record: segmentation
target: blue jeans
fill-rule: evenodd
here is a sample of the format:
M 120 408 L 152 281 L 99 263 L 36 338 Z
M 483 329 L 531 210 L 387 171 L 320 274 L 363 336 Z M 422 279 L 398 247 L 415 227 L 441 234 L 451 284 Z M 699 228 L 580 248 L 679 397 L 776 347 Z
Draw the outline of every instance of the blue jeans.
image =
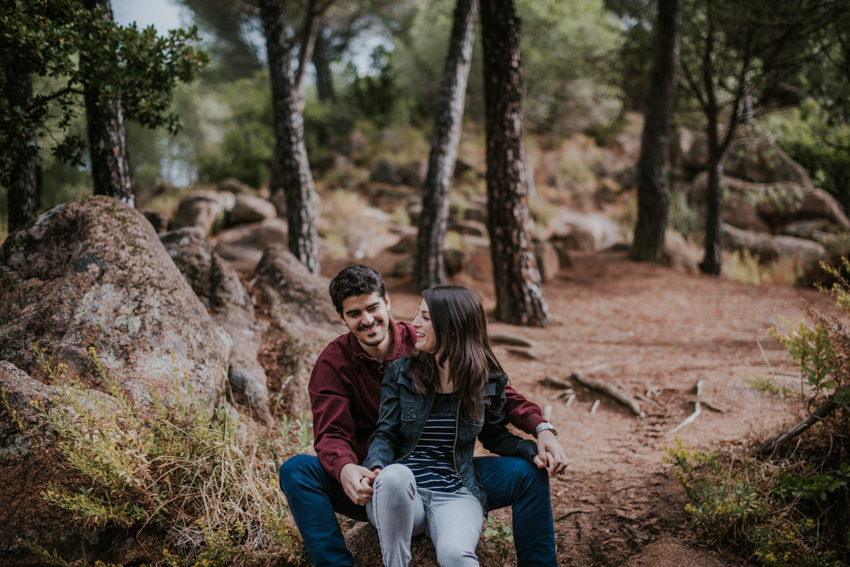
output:
M 479 478 L 487 493 L 491 510 L 512 505 L 514 535 L 519 567 L 557 567 L 552 512 L 547 471 L 536 467 L 526 460 L 513 457 L 479 457 L 474 459 Z M 340 484 L 326 473 L 315 456 L 297 455 L 286 461 L 280 468 L 280 485 L 288 500 L 293 517 L 315 567 L 353 566 L 353 559 L 345 544 L 335 512 L 360 521 L 369 521 L 364 507 L 353 504 L 345 494 Z

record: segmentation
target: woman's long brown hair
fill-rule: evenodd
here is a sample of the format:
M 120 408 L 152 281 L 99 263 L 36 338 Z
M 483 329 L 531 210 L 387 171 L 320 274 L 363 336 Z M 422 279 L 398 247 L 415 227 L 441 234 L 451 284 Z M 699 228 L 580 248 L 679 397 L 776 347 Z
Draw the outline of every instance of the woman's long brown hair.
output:
M 425 367 L 429 369 L 432 382 L 438 378 L 438 368 L 448 364 L 453 387 L 460 400 L 460 406 L 466 415 L 475 420 L 481 419 L 480 406 L 483 399 L 483 389 L 491 369 L 505 374 L 490 346 L 486 319 L 481 301 L 473 290 L 459 286 L 440 285 L 425 291 L 423 297 L 429 309 L 430 318 L 435 332 L 436 345 L 433 353 L 419 352 L 410 356 L 409 366 L 414 387 L 420 395 L 424 395 L 426 388 L 423 378 Z

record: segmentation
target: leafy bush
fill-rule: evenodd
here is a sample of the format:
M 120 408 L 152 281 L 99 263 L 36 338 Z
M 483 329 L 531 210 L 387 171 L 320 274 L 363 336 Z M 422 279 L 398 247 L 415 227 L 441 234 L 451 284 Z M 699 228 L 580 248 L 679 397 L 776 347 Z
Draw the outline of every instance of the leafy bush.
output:
M 808 99 L 799 106 L 772 115 L 763 120 L 765 129 L 777 138 L 780 147 L 809 172 L 815 185 L 824 189 L 833 194 L 847 208 L 850 204 L 850 126 L 845 122 L 832 120 L 828 111 L 820 107 L 814 100 Z
M 90 352 L 109 395 L 90 390 L 63 365 L 53 366 L 42 350 L 34 347 L 41 366 L 52 382 L 60 385 L 51 407 L 36 405 L 60 436 L 60 447 L 71 465 L 89 479 L 90 484 L 76 492 L 49 485 L 42 495 L 50 503 L 74 514 L 75 519 L 91 529 L 119 526 L 162 531 L 166 544 L 163 562 L 171 567 L 233 565 L 276 560 L 298 561 L 306 555 L 278 484 L 276 466 L 291 454 L 305 451 L 312 441 L 309 422 L 284 420 L 273 434 L 258 437 L 244 427 L 234 409 L 222 402 L 214 406 L 194 393 L 187 374 L 173 364 L 173 388 L 165 399 L 152 393 L 153 411 L 147 416 L 135 408 L 91 348 Z
M 791 286 L 798 282 L 800 277 L 804 274 L 805 270 L 801 262 L 792 257 L 782 256 L 772 263 L 766 264 L 761 264 L 759 255 L 745 250 L 731 252 L 727 258 L 727 266 L 725 270 L 733 279 L 753 285 Z
M 785 459 L 781 462 L 761 462 L 742 455 L 718 455 L 714 452 L 704 452 L 685 446 L 680 438 L 676 437 L 674 446 L 665 446 L 665 462 L 673 465 L 675 473 L 691 502 L 684 508 L 696 525 L 707 532 L 711 542 L 733 550 L 756 564 L 766 566 L 845 567 L 850 556 L 847 545 L 850 537 L 847 522 L 848 491 L 843 481 L 828 475 L 815 475 L 815 467 L 806 465 L 805 458 Z M 846 465 L 842 465 L 840 473 L 846 477 Z

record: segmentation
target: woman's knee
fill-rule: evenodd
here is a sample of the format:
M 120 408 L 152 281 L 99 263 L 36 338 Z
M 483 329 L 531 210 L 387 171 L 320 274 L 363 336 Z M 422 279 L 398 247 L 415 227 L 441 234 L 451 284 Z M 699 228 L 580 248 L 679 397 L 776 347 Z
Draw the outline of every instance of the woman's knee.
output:
M 473 546 L 470 549 L 468 546 L 458 545 L 458 541 L 450 540 L 447 542 L 441 542 L 440 546 L 435 548 L 438 564 L 443 567 L 470 567 L 479 565 L 478 559 Z
M 406 494 L 412 498 L 415 494 L 416 485 L 414 476 L 411 470 L 406 466 L 399 464 L 391 464 L 380 471 L 374 482 L 374 487 L 375 491 L 388 491 L 392 493 L 402 494 Z

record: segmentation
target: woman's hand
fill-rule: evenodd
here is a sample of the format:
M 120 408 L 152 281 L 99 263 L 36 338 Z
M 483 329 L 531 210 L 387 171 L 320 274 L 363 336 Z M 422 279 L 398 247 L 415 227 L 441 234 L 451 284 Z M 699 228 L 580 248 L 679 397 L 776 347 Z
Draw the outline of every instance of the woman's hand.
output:
M 563 448 L 552 431 L 548 430 L 543 430 L 538 435 L 537 443 L 538 447 L 538 455 L 534 457 L 534 463 L 540 468 L 547 468 L 550 475 L 563 475 L 566 471 L 569 461 Z
M 354 504 L 363 506 L 371 500 L 373 495 L 372 483 L 377 475 L 377 473 L 361 466 L 350 463 L 344 466 L 340 472 L 340 482 L 346 494 Z

